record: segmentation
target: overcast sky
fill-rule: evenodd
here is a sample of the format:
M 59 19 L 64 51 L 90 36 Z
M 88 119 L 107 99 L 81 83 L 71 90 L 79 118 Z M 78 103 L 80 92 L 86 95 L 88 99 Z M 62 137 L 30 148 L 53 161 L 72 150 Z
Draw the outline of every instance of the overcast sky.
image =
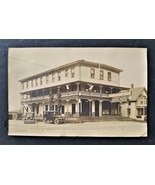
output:
M 8 71 L 9 75 L 9 110 L 14 110 L 20 108 L 20 94 L 19 96 L 20 89 L 20 85 L 19 80 L 24 78 L 47 70 L 58 66 L 78 60 L 82 59 L 94 62 L 106 64 L 122 69 L 123 71 L 120 76 L 120 85 L 125 86 L 129 86 L 133 83 L 137 87 L 141 87 L 143 86 L 147 88 L 147 50 L 143 48 L 83 48 L 11 48 L 9 51 L 9 67 Z

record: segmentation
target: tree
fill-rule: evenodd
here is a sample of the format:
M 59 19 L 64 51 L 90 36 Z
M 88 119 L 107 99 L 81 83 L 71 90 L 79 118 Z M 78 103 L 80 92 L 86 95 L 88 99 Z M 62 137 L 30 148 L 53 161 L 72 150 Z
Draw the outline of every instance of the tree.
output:
M 50 103 L 49 109 L 54 111 L 54 95 L 53 97 L 52 89 L 50 89 L 49 98 L 49 105 Z
M 57 107 L 57 111 L 60 115 L 60 110 L 62 105 L 62 101 L 61 96 L 60 88 L 58 88 L 57 95 L 57 101 L 58 105 Z

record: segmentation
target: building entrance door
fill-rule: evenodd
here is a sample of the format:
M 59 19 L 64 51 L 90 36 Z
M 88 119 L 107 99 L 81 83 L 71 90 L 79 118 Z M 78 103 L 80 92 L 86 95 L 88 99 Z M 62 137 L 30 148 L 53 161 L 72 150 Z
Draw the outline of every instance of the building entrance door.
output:
M 61 112 L 63 115 L 65 111 L 64 110 L 64 105 L 63 104 L 61 108 Z
M 98 118 L 99 114 L 99 101 L 97 100 L 95 100 L 95 116 L 97 116 Z
M 75 104 L 72 104 L 72 114 L 75 114 L 76 112 L 76 108 Z
M 89 116 L 89 108 L 90 110 L 89 105 L 89 101 L 85 99 L 82 99 L 82 116 Z
M 111 113 L 111 103 L 108 101 L 103 101 L 102 106 L 103 110 L 103 114 L 106 115 L 112 114 Z

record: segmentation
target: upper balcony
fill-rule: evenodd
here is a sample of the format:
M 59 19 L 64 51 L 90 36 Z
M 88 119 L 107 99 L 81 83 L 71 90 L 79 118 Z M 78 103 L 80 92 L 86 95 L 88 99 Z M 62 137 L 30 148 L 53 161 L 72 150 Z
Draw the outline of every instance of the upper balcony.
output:
M 96 98 L 98 99 L 103 98 L 107 98 L 114 99 L 115 97 L 126 96 L 130 95 L 131 94 L 127 91 L 123 92 L 119 92 L 120 88 L 118 87 L 106 86 L 102 86 L 98 84 L 89 84 L 85 82 L 86 83 L 74 83 L 66 85 L 59 86 L 52 88 L 41 88 L 43 89 L 27 92 L 22 94 L 22 98 L 21 101 L 24 102 L 30 103 L 33 102 L 48 102 L 50 97 L 49 94 L 52 93 L 55 101 L 57 98 L 57 93 L 59 89 L 61 93 L 62 100 L 72 99 L 83 98 L 89 98 L 87 99 Z
M 65 92 L 61 93 L 62 100 L 63 99 L 65 99 L 74 97 L 74 98 L 78 96 L 81 97 L 89 97 L 87 98 L 93 97 L 97 97 L 97 98 L 101 97 L 105 97 L 105 98 L 109 97 L 109 95 L 104 93 L 100 94 L 101 93 L 90 92 L 92 93 L 84 91 L 79 91 L 79 93 L 78 95 L 78 91 L 71 91 L 69 92 Z M 40 102 L 39 101 L 45 102 L 44 101 L 46 102 L 49 101 L 50 98 L 49 95 L 39 96 L 31 97 L 30 95 L 28 96 L 21 99 L 21 100 L 23 103 L 26 102 L 24 103 L 29 102 L 38 102 L 36 101 Z M 57 98 L 57 94 L 54 94 L 53 97 L 55 99 Z

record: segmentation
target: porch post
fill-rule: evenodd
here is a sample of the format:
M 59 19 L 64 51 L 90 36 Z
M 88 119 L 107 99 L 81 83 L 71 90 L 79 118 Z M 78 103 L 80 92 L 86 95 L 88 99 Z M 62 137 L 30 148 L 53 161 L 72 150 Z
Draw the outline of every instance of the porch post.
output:
M 42 92 L 43 90 L 43 100 L 44 98 L 44 92 L 45 90 L 43 88 Z
M 68 113 L 68 105 L 69 99 L 66 99 L 67 103 L 67 115 Z
M 111 116 L 113 114 L 112 110 L 113 112 L 112 100 L 111 98 L 110 105 L 111 103 L 110 110 L 111 108 L 110 113 Z M 110 92 L 111 95 L 113 92 L 113 87 L 110 87 L 111 91 Z
M 81 100 L 79 98 L 79 87 L 80 83 L 76 83 L 77 85 L 77 95 L 78 97 L 77 102 L 78 100 L 77 105 L 77 115 L 79 118 L 81 109 L 80 107 L 80 104 Z
M 91 118 L 92 114 L 92 99 L 88 99 L 89 103 L 89 115 Z
M 92 100 L 92 116 L 95 116 L 96 115 L 95 110 L 95 100 Z
M 100 97 L 102 97 L 102 90 L 103 86 L 99 86 L 100 88 Z
M 99 100 L 99 117 L 102 117 L 103 112 L 102 111 L 102 104 L 103 100 Z

